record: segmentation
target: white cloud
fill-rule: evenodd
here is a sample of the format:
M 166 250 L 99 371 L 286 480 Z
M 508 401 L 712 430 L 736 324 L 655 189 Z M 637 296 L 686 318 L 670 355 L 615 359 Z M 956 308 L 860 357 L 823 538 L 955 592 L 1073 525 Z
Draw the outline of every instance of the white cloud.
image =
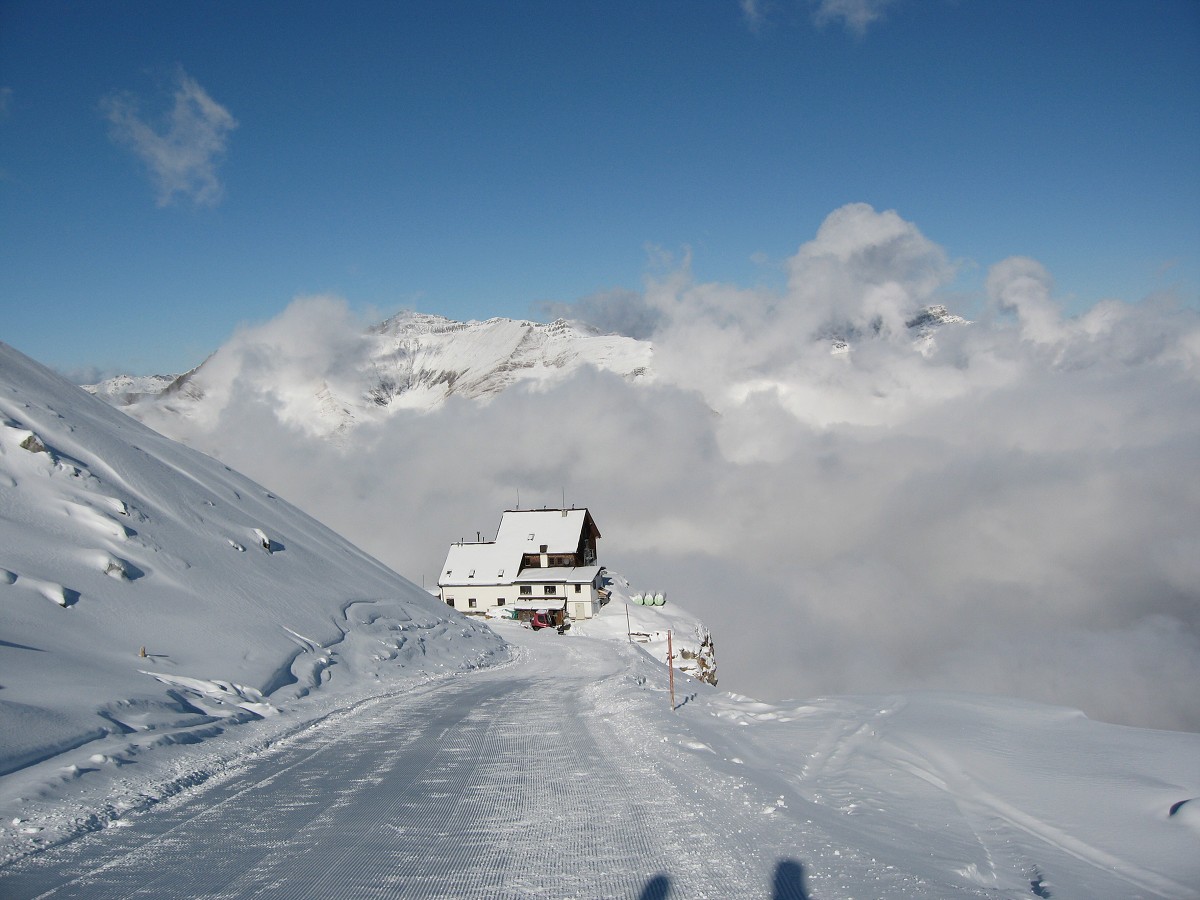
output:
M 178 74 L 173 109 L 158 129 L 140 117 L 138 99 L 129 93 L 111 95 L 103 100 L 101 106 L 110 124 L 110 133 L 115 141 L 129 147 L 146 165 L 156 189 L 158 206 L 167 206 L 178 196 L 188 197 L 198 205 L 214 205 L 222 199 L 223 189 L 217 175 L 217 166 L 225 154 L 230 133 L 238 124 L 227 109 L 212 99 L 204 89 L 181 69 Z
M 751 31 L 756 31 L 760 29 L 765 22 L 766 17 L 765 4 L 762 0 L 739 0 L 739 4 L 744 20 Z
M 279 491 L 413 579 L 432 581 L 450 542 L 479 530 L 489 534 L 519 489 L 524 504 L 589 504 L 603 533 L 602 560 L 644 588 L 660 588 L 708 621 L 716 637 L 724 687 L 764 699 L 919 688 L 979 690 L 1074 706 L 1108 721 L 1200 730 L 1200 484 L 1195 477 L 1200 436 L 1200 313 L 1162 300 L 1106 303 L 1079 317 L 1064 317 L 1046 270 L 1028 258 L 1001 261 L 989 273 L 988 288 L 997 314 L 970 326 L 947 326 L 923 354 L 900 323 L 910 310 L 937 299 L 949 273 L 945 252 L 897 214 L 855 205 L 835 211 L 789 262 L 790 283 L 780 292 L 696 282 L 685 264 L 650 280 L 640 303 L 655 316 L 655 382 L 637 385 L 590 371 L 541 393 L 510 389 L 485 406 L 457 401 L 430 415 L 400 413 L 383 423 L 359 426 L 339 445 L 309 435 L 303 418 L 321 381 L 336 377 L 357 350 L 361 329 L 330 299 L 300 301 L 274 322 L 240 333 L 221 352 L 226 393 L 211 420 L 175 422 L 190 440 Z M 855 330 L 849 354 L 830 354 L 832 326 Z M 620 317 L 643 323 L 635 297 L 620 297 Z
M 894 0 L 814 0 L 817 6 L 814 15 L 815 21 L 821 26 L 840 20 L 847 29 L 860 36 L 865 34 L 867 27 L 881 19 L 887 7 L 892 4 Z

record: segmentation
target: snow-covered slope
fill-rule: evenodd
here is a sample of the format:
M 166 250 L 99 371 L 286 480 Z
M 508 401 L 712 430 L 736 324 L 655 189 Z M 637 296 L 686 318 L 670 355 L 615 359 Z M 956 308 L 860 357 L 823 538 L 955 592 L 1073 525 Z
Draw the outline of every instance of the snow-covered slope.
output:
M 34 769 L 77 747 L 110 760 L 131 756 L 156 743 L 190 740 L 219 730 L 218 724 L 270 715 L 323 682 L 344 685 L 397 672 L 443 671 L 476 665 L 495 655 L 502 644 L 491 631 L 444 608 L 436 600 L 280 498 L 223 465 L 150 430 L 0 343 L 0 686 L 0 775 Z
M 622 336 L 600 334 L 590 327 L 561 320 L 546 324 L 500 318 L 462 323 L 431 314 L 403 312 L 368 330 L 332 356 L 306 356 L 291 342 L 275 344 L 270 336 L 246 333 L 223 347 L 196 369 L 177 378 L 152 381 L 123 376 L 84 388 L 169 434 L 173 416 L 212 419 L 241 392 L 272 399 L 279 418 L 316 435 L 342 435 L 358 423 L 377 421 L 398 410 L 431 410 L 453 396 L 484 401 L 514 384 L 548 385 L 588 366 L 634 379 L 648 376 L 652 351 L 649 343 Z

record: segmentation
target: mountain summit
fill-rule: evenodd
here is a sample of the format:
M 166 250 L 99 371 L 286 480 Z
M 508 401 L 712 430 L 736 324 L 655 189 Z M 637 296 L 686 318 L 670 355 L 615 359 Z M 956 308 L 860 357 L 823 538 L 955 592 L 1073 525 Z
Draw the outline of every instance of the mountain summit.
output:
M 589 326 L 560 319 L 547 324 L 501 318 L 462 323 L 431 314 L 404 311 L 354 337 L 332 354 L 299 356 L 293 344 L 261 342 L 256 335 L 237 337 L 192 371 L 173 379 L 137 380 L 124 376 L 84 388 L 140 420 L 165 416 L 204 417 L 238 394 L 251 393 L 273 399 L 282 419 L 298 424 L 307 432 L 327 436 L 342 435 L 361 422 L 377 421 L 398 410 L 429 411 L 454 398 L 485 401 L 511 386 L 543 387 L 557 382 L 588 366 L 630 379 L 649 378 L 652 350 L 650 343 L 614 334 L 602 334 Z

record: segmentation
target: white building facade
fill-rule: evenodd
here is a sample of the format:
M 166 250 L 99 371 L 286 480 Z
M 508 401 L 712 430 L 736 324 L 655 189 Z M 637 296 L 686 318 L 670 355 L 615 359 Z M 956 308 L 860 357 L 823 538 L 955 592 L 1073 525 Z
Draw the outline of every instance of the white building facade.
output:
M 494 541 L 459 542 L 451 545 L 437 583 L 442 601 L 463 613 L 481 615 L 494 608 L 514 608 L 520 611 L 556 611 L 568 619 L 588 619 L 597 614 L 607 594 L 603 589 L 603 567 L 596 562 L 599 532 L 587 509 L 505 510 Z

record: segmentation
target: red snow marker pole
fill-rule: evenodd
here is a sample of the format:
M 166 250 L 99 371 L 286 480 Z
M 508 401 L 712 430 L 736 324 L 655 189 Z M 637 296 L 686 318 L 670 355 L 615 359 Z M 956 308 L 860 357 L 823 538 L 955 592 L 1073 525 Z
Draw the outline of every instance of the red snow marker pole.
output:
M 675 711 L 675 706 L 673 658 L 672 631 L 668 629 L 668 649 L 667 660 L 669 668 L 670 698 L 672 711 Z

